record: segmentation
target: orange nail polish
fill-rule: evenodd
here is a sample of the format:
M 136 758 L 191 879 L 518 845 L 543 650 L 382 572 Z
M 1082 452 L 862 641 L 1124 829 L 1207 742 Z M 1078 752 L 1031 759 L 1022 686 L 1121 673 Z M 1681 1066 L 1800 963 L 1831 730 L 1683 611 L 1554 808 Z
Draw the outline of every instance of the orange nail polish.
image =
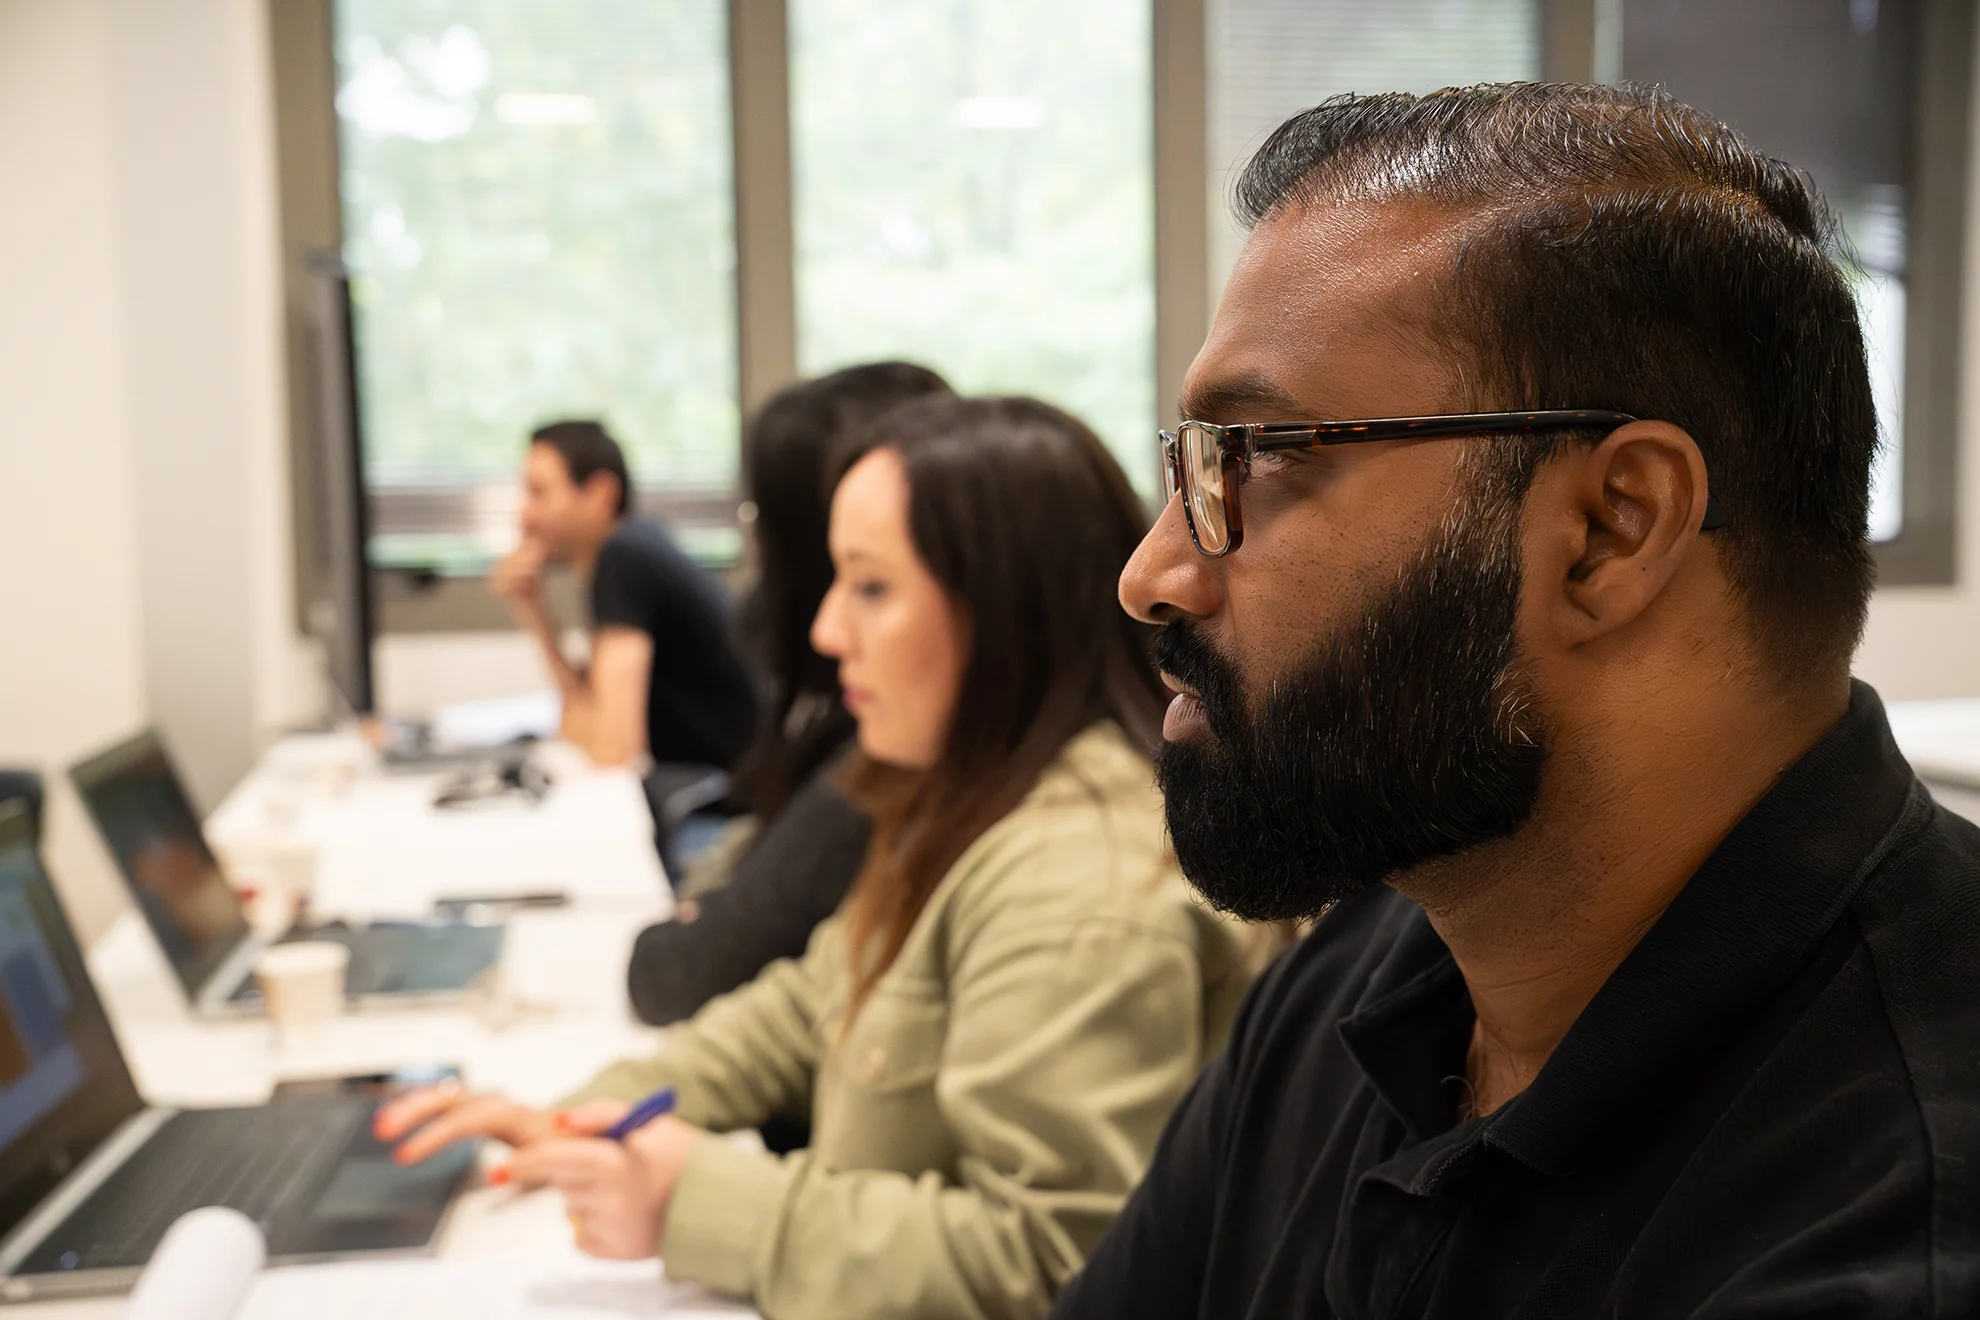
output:
M 489 1186 L 499 1187 L 507 1185 L 513 1180 L 513 1173 L 510 1166 L 504 1165 L 495 1168 L 489 1172 L 487 1179 Z
M 570 1113 L 563 1111 L 557 1111 L 552 1116 L 553 1127 L 560 1132 L 568 1133 L 574 1130 L 574 1123 Z

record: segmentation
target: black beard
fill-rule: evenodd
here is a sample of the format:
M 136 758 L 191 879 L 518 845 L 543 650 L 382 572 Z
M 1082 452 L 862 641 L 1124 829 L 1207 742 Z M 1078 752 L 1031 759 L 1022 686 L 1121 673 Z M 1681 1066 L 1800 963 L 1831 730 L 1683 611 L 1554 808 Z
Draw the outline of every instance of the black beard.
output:
M 1166 624 L 1156 642 L 1160 667 L 1200 695 L 1211 737 L 1164 743 L 1156 762 L 1171 837 L 1183 872 L 1214 906 L 1248 920 L 1285 920 L 1318 917 L 1331 903 L 1434 858 L 1453 855 L 1515 832 L 1531 814 L 1547 752 L 1528 686 L 1515 671 L 1515 631 L 1522 577 L 1516 544 L 1517 512 L 1473 507 L 1469 525 L 1429 546 L 1359 619 L 1330 635 L 1292 676 L 1274 682 L 1253 714 L 1234 666 L 1186 619 Z

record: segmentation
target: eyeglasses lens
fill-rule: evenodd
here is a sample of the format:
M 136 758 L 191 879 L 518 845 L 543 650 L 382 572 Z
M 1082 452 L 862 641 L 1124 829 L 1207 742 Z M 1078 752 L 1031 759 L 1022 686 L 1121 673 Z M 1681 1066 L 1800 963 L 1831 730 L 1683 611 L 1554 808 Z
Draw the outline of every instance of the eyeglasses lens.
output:
M 1179 432 L 1178 441 L 1184 474 L 1185 492 L 1197 541 L 1206 554 L 1219 554 L 1225 547 L 1228 537 L 1225 503 L 1225 478 L 1220 437 L 1208 427 L 1185 424 Z

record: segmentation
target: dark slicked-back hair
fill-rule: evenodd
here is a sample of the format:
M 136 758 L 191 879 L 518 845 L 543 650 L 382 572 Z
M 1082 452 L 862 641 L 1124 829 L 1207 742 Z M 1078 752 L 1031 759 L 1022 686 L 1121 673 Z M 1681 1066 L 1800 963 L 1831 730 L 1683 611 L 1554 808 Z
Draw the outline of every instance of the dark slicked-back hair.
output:
M 561 420 L 542 425 L 531 434 L 531 445 L 547 445 L 558 452 L 574 485 L 583 486 L 595 475 L 602 473 L 615 477 L 619 488 L 615 513 L 622 518 L 632 505 L 633 491 L 629 470 L 622 448 L 601 423 L 591 420 Z
M 1760 654 L 1785 676 L 1834 674 L 1846 666 L 1860 637 L 1874 573 L 1866 526 L 1877 424 L 1846 254 L 1826 204 L 1806 175 L 1749 147 L 1734 131 L 1652 88 L 1509 83 L 1407 95 L 1338 96 L 1285 122 L 1260 148 L 1235 184 L 1235 209 L 1248 226 L 1301 206 L 1417 199 L 1451 209 L 1456 253 L 1427 332 L 1464 361 L 1470 408 L 1607 408 L 1678 424 L 1695 438 L 1730 526 L 1713 534 L 1732 585 L 1744 600 Z M 1510 440 L 1493 457 L 1509 494 L 1522 498 L 1547 447 Z

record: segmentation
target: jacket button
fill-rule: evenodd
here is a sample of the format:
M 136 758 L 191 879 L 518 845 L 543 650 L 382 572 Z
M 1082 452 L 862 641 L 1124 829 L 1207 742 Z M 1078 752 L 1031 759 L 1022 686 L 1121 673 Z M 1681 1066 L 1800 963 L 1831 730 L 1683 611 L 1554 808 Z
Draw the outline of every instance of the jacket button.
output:
M 863 1080 L 868 1085 L 879 1082 L 885 1074 L 887 1059 L 885 1048 L 875 1045 L 869 1051 L 864 1061 Z

